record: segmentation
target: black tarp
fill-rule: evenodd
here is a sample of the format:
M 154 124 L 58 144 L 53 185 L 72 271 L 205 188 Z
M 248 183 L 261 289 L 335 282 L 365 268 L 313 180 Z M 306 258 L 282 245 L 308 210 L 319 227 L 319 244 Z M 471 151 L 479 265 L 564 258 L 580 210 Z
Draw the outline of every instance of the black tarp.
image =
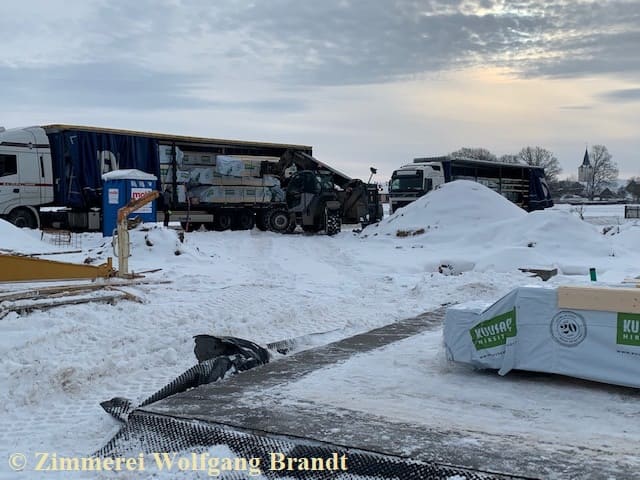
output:
M 544 170 L 543 168 L 533 168 L 530 170 L 529 205 L 528 211 L 545 209 L 553 206 L 553 202 L 550 190 L 546 181 Z

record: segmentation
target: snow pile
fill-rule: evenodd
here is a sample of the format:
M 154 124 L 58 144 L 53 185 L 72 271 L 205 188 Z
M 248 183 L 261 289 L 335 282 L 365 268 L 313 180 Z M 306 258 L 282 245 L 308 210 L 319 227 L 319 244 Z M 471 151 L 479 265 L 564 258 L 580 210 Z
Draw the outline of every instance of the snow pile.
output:
M 192 248 L 183 242 L 176 230 L 154 224 L 143 224 L 141 227 L 130 232 L 130 236 L 132 245 L 132 255 L 137 256 L 143 253 L 147 254 L 152 253 L 159 263 L 162 261 L 170 261 L 171 257 L 183 255 L 198 257 L 200 253 L 197 248 Z
M 561 271 L 589 271 L 584 259 L 597 259 L 613 255 L 614 251 L 610 242 L 600 233 L 598 228 L 581 220 L 568 212 L 547 210 L 532 212 L 522 218 L 494 224 L 461 235 L 460 244 L 481 245 L 485 252 L 478 260 L 475 269 L 482 271 L 505 271 L 522 267 L 559 267 Z
M 565 211 L 547 210 L 527 213 L 496 192 L 480 184 L 470 181 L 460 180 L 449 183 L 406 206 L 378 224 L 367 227 L 362 233 L 362 239 L 381 239 L 398 238 L 393 243 L 396 249 L 399 241 L 413 248 L 424 245 L 441 254 L 437 267 L 438 272 L 457 274 L 469 270 L 506 272 L 524 268 L 558 268 L 572 272 L 587 272 L 592 258 L 599 259 L 614 255 L 614 250 L 610 241 L 602 235 L 598 228 Z
M 606 235 L 611 238 L 613 245 L 618 249 L 623 249 L 632 252 L 637 252 L 640 245 L 640 221 L 635 221 L 620 225 L 613 226 L 606 230 Z
M 0 220 L 0 251 L 6 253 L 14 252 L 19 253 L 35 253 L 56 251 L 60 250 L 50 244 L 42 241 L 36 237 L 41 235 L 39 230 L 22 229 L 4 220 Z
M 482 225 L 527 216 L 525 212 L 514 204 L 490 189 L 478 183 L 466 180 L 458 180 L 446 184 L 422 197 L 374 225 L 368 227 L 362 232 L 362 236 L 385 235 L 399 236 L 420 235 L 422 230 L 430 237 L 436 234 L 440 237 L 444 234 L 448 237 L 455 237 L 462 231 L 474 229 Z

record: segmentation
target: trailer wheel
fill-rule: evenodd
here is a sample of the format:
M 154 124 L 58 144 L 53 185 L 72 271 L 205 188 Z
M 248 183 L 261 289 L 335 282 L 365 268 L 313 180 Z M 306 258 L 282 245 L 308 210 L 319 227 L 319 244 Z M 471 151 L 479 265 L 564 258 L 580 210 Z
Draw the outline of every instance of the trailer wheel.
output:
M 228 230 L 232 224 L 232 214 L 224 212 L 223 213 L 214 214 L 214 224 L 215 230 L 220 231 Z
M 267 224 L 270 230 L 277 233 L 286 233 L 290 227 L 290 219 L 288 211 L 284 209 L 276 209 L 269 212 Z
M 38 221 L 33 212 L 26 208 L 16 208 L 9 214 L 8 219 L 9 222 L 20 228 L 29 228 L 34 229 L 38 228 Z
M 267 231 L 268 229 L 268 217 L 266 212 L 257 212 L 255 218 L 255 224 L 258 229 L 262 231 Z
M 341 231 L 341 219 L 339 211 L 331 211 L 325 210 L 326 226 L 325 230 L 327 235 L 331 236 L 336 234 Z
M 251 210 L 245 209 L 238 212 L 234 219 L 233 226 L 233 230 L 250 230 L 254 227 L 255 223 L 254 215 Z

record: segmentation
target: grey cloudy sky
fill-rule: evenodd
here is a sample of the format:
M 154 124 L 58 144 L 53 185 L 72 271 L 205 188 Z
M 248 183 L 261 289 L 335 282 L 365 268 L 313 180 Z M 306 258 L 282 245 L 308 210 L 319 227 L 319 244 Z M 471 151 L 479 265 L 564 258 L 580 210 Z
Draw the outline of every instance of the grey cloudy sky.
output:
M 3 53 L 0 59 L 0 83 L 3 113 L 0 123 L 6 127 L 30 124 L 71 123 L 195 135 L 310 144 L 319 158 L 354 176 L 367 177 L 370 164 L 379 167 L 382 181 L 392 170 L 414 157 L 446 154 L 463 146 L 485 147 L 497 154 L 513 153 L 528 145 L 540 145 L 557 153 L 566 174 L 575 174 L 586 144 L 607 145 L 624 176 L 640 175 L 638 124 L 640 120 L 640 1 L 420 0 L 267 0 L 261 1 L 207 0 L 82 0 L 50 1 L 4 2 L 0 25 Z

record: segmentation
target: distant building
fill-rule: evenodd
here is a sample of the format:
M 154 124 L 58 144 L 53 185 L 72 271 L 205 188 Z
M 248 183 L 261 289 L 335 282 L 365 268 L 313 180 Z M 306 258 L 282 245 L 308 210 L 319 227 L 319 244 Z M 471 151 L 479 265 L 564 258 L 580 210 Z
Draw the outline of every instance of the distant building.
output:
M 607 187 L 602 191 L 598 195 L 601 200 L 617 198 L 617 196 L 611 189 Z
M 593 167 L 590 162 L 588 151 L 586 148 L 584 156 L 583 161 L 578 170 L 578 182 L 586 182 L 588 183 L 591 179 L 593 175 Z

